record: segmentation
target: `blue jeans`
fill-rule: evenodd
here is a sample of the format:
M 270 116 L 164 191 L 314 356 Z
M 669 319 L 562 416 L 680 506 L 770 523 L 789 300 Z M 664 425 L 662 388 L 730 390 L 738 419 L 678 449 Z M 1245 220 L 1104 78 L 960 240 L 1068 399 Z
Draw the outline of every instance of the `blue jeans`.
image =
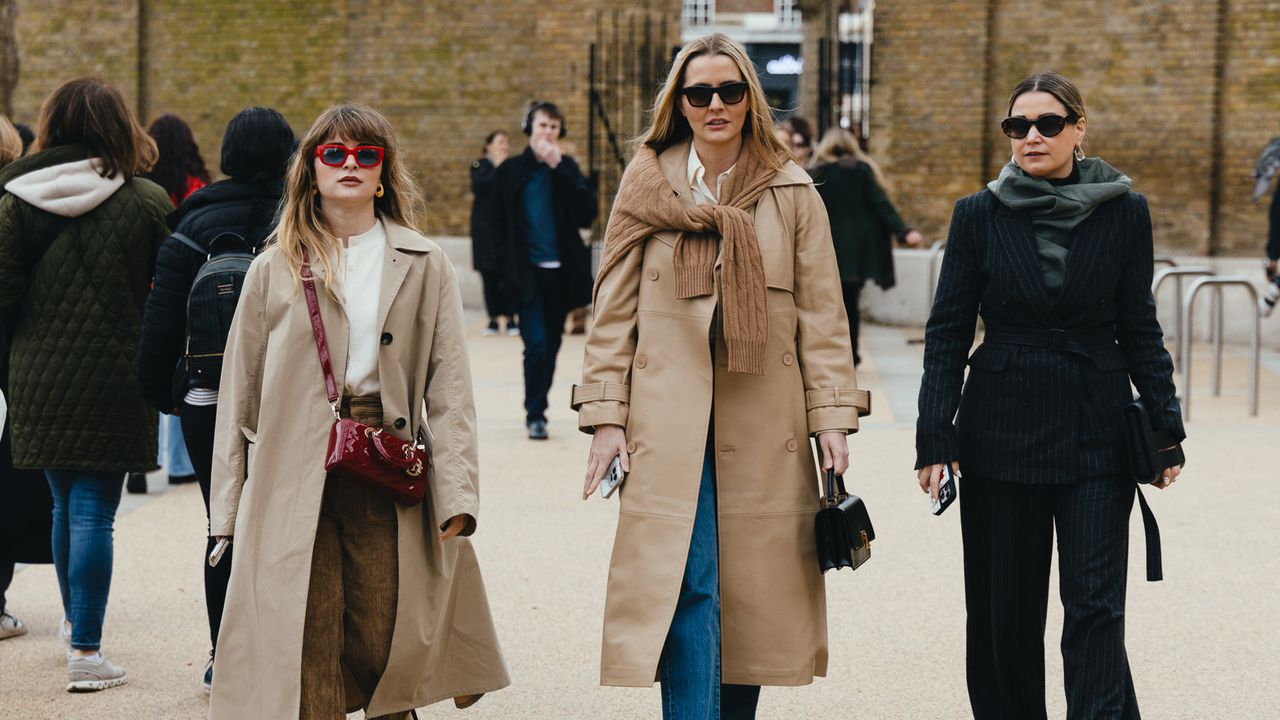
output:
M 195 475 L 185 442 L 179 416 L 160 414 L 160 451 L 157 464 L 164 466 L 170 477 L 187 476 Z
M 721 653 L 716 490 L 713 439 L 709 432 L 692 535 L 678 603 L 659 663 L 664 720 L 751 720 L 755 715 L 760 686 L 721 685 L 720 658 Z
M 99 648 L 112 575 L 113 549 L 113 523 L 121 497 L 124 473 L 109 472 L 45 470 L 53 496 L 53 521 L 52 548 L 64 612 L 72 626 L 72 648 L 93 651 Z
M 558 353 L 561 345 L 567 311 L 561 298 L 560 269 L 534 268 L 535 288 L 532 300 L 521 305 L 519 312 L 520 331 L 524 346 L 523 367 L 524 373 L 526 422 L 544 421 Z

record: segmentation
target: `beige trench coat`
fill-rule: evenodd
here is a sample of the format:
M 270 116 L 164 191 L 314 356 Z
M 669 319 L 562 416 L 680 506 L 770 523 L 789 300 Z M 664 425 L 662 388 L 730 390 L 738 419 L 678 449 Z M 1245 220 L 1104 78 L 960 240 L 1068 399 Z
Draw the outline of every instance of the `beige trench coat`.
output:
M 824 430 L 857 431 L 859 416 L 869 413 L 869 393 L 857 388 L 847 324 L 826 211 L 806 172 L 791 162 L 779 171 L 755 209 L 755 222 L 764 263 L 769 319 L 765 375 L 729 374 L 723 339 L 712 356 L 707 340 L 720 291 L 717 271 L 715 295 L 685 300 L 674 298 L 673 232 L 661 232 L 635 248 L 605 279 L 596 299 L 594 325 L 587 342 L 582 383 L 572 395 L 583 431 L 605 423 L 625 426 L 632 471 L 620 491 L 621 505 L 608 582 L 600 679 L 604 685 L 649 686 L 654 682 L 660 655 L 675 610 L 690 540 L 709 423 L 714 411 L 720 570 L 723 683 L 798 686 L 826 673 L 827 655 L 824 584 L 817 563 L 812 529 L 820 488 L 809 436 Z M 685 207 L 694 207 L 687 179 L 687 142 L 661 152 L 659 162 Z
M 214 720 L 298 718 L 303 629 L 313 546 L 326 474 L 324 460 L 332 418 L 304 298 L 277 246 L 263 251 L 249 269 L 226 349 L 219 401 L 212 476 L 211 519 L 213 535 L 234 535 L 234 561 L 218 643 L 210 716 Z M 431 453 L 428 500 L 418 507 L 397 506 L 399 583 L 395 625 L 388 666 L 367 706 L 370 717 L 423 706 L 443 699 L 496 690 L 509 684 L 473 546 L 465 536 L 440 544 L 437 528 L 457 514 L 478 518 L 477 433 L 460 295 L 451 263 L 439 247 L 413 230 L 385 221 L 387 237 L 379 311 L 379 376 L 386 427 L 404 440 L 421 434 Z M 350 327 L 342 307 L 328 298 L 320 276 L 317 289 L 337 383 L 344 384 Z

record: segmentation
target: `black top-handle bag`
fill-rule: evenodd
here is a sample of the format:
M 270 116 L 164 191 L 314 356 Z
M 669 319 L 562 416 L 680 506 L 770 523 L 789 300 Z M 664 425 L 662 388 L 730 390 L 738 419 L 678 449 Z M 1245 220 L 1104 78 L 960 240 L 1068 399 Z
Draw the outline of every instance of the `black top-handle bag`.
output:
M 845 488 L 843 477 L 835 474 L 834 470 L 827 470 L 825 494 L 821 501 L 822 506 L 815 516 L 815 537 L 820 572 L 847 567 L 855 570 L 870 558 L 870 542 L 875 539 L 875 533 L 865 503 L 858 496 L 849 494 Z

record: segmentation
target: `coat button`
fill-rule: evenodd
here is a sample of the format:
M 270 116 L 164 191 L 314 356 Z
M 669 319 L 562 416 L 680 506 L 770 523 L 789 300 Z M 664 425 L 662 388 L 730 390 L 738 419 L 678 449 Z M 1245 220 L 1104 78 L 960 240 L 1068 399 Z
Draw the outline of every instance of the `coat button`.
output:
M 395 429 L 403 429 L 407 424 L 406 418 L 397 418 L 394 423 Z
M 654 281 L 658 280 L 659 276 L 659 271 L 655 268 L 649 268 L 647 272 L 647 277 L 650 281 Z
M 634 441 L 629 441 L 626 447 L 628 454 L 632 454 L 636 452 L 637 446 Z
M 391 345 L 393 338 L 392 334 L 388 332 L 384 332 L 381 336 L 380 340 L 382 345 Z
M 647 359 L 642 355 L 638 355 L 635 360 L 635 366 L 639 369 L 644 369 L 647 365 Z
M 794 361 L 792 354 L 788 353 L 784 353 L 782 360 L 785 366 L 791 366 Z
M 786 443 L 786 449 L 790 452 L 796 452 L 798 448 L 797 442 L 793 439 L 789 439 Z

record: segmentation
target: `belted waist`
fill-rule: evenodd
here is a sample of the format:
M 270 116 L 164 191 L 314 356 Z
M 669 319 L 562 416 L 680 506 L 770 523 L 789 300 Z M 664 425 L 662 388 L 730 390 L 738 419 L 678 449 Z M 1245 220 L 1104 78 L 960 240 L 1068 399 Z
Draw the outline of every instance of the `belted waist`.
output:
M 1011 326 L 995 326 L 987 325 L 983 342 L 1018 345 L 1044 348 L 1060 352 L 1073 352 L 1087 354 L 1086 349 L 1112 345 L 1116 342 L 1114 325 L 1099 326 L 1067 330 Z

